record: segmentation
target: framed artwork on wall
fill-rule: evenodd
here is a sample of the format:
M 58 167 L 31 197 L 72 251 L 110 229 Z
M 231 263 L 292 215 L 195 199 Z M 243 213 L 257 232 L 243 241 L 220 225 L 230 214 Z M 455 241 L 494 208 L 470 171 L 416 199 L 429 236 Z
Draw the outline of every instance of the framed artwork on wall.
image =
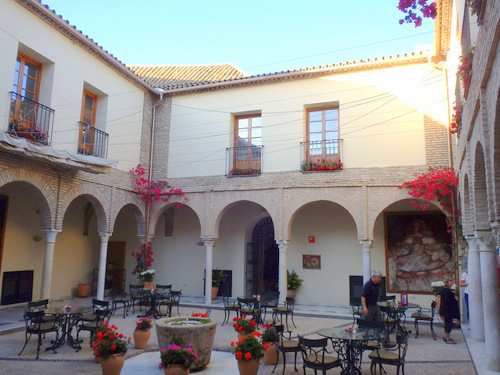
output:
M 321 269 L 321 256 L 319 255 L 303 255 L 303 269 Z
M 419 213 L 410 213 L 396 212 L 394 213 L 385 213 L 385 239 L 386 261 L 387 287 L 388 292 L 420 293 L 427 294 L 432 293 L 431 282 L 442 280 L 445 276 L 453 276 L 453 255 L 451 243 L 451 235 L 448 231 L 445 215 L 439 212 Z

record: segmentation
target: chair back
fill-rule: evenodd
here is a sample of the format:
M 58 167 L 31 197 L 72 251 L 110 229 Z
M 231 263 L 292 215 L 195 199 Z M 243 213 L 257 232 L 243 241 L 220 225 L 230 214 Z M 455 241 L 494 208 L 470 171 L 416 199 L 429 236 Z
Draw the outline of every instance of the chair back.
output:
M 143 291 L 143 287 L 144 286 L 140 285 L 129 284 L 129 289 L 130 295 L 131 297 L 140 298 L 142 295 Z
M 182 292 L 181 290 L 177 291 L 173 291 L 173 289 L 170 293 L 170 300 L 175 304 L 179 304 L 181 296 L 182 296 Z
M 399 360 L 402 364 L 404 362 L 408 346 L 408 341 L 409 333 L 405 330 L 401 328 L 397 333 L 396 336 L 396 341 L 398 345 Z
M 109 301 L 105 301 L 97 299 L 93 299 L 92 310 L 93 308 L 93 314 L 96 315 L 98 311 L 105 310 L 109 309 Z
M 366 320 L 358 318 L 356 321 L 359 328 L 372 329 L 376 329 L 374 330 L 380 331 L 384 330 L 386 326 L 386 323 L 382 321 L 376 321 Z
M 431 320 L 433 320 L 436 312 L 437 304 L 435 300 L 434 299 L 431 303 Z
M 56 325 L 56 320 L 48 321 L 44 319 L 46 313 L 42 310 L 35 311 L 26 311 L 24 315 L 26 330 L 29 333 L 33 333 L 35 334 L 39 332 L 47 331 L 55 329 Z
M 327 353 L 328 338 L 309 339 L 302 336 L 298 335 L 298 338 L 303 358 L 304 363 L 315 366 L 321 365 L 325 365 L 325 357 Z
M 43 299 L 45 300 L 33 301 L 28 302 L 28 311 L 42 311 L 46 309 L 48 305 L 49 301 L 48 299 Z
M 285 302 L 285 307 L 286 307 L 288 311 L 293 311 L 295 303 L 295 297 L 286 297 Z
M 273 305 L 275 308 L 278 304 L 279 298 L 279 292 L 277 291 L 265 291 L 261 294 L 261 298 L 260 305 L 264 307 L 268 305 Z
M 237 302 L 240 306 L 242 313 L 249 312 L 253 311 L 258 306 L 258 302 L 256 298 L 243 298 L 237 297 Z
M 170 292 L 172 287 L 172 284 L 156 284 L 156 287 L 160 293 L 165 292 Z
M 231 306 L 236 304 L 236 299 L 232 298 L 231 297 L 227 295 L 223 295 L 223 303 L 224 307 Z

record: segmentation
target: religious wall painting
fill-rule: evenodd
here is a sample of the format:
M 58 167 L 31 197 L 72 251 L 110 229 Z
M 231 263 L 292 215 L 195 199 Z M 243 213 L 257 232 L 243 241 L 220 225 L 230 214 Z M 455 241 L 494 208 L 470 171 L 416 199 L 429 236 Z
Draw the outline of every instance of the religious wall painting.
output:
M 385 213 L 387 290 L 391 292 L 432 293 L 431 283 L 453 274 L 453 265 L 451 239 L 451 235 L 447 228 L 445 215 L 441 213 Z

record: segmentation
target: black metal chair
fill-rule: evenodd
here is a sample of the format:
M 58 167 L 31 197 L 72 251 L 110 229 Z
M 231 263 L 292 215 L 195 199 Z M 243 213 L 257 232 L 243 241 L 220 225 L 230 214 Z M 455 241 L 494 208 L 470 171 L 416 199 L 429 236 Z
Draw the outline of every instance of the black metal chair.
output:
M 261 295 L 260 303 L 260 307 L 264 314 L 263 320 L 264 322 L 267 314 L 267 308 L 274 312 L 274 309 L 278 307 L 279 296 L 279 292 L 277 291 L 264 291 Z
M 261 310 L 259 306 L 259 301 L 255 298 L 241 298 L 237 297 L 237 302 L 240 307 L 240 316 L 246 315 L 251 317 L 257 324 L 261 323 Z
M 117 306 L 119 304 L 123 304 L 123 318 L 127 318 L 125 317 L 128 316 L 128 312 L 130 307 L 131 298 L 130 297 L 126 292 L 122 291 L 123 292 L 118 292 L 116 287 L 112 287 L 110 293 L 112 305 L 112 314 L 113 316 L 116 312 Z
M 338 352 L 335 351 L 331 352 L 327 350 L 328 342 L 328 338 L 310 339 L 298 335 L 298 340 L 302 354 L 304 375 L 307 367 L 315 370 L 315 374 L 319 371 L 326 375 L 326 371 L 337 367 L 341 366 L 341 361 Z M 333 353 L 337 355 L 332 356 Z
M 371 361 L 370 371 L 372 375 L 375 375 L 377 366 L 378 365 L 380 374 L 385 371 L 382 366 L 385 365 L 391 365 L 397 367 L 397 374 L 399 375 L 400 367 L 403 375 L 404 375 L 405 358 L 408 346 L 408 337 L 409 335 L 407 331 L 400 329 L 397 333 L 396 337 L 397 347 L 389 350 L 385 349 L 376 349 L 371 352 L 368 356 Z
M 97 299 L 93 299 L 92 304 L 92 313 L 82 315 L 79 319 L 79 322 L 83 321 L 86 322 L 91 322 L 96 320 L 96 311 L 109 309 L 109 301 L 106 301 Z
M 45 313 L 42 309 L 38 311 L 26 311 L 24 315 L 25 323 L 25 333 L 26 339 L 23 347 L 18 355 L 21 355 L 25 348 L 32 335 L 34 334 L 38 336 L 37 354 L 36 359 L 39 359 L 39 354 L 42 342 L 42 335 L 44 338 L 47 333 L 54 332 L 56 333 L 56 337 L 54 341 L 57 341 L 59 334 L 59 328 L 57 324 L 56 320 L 49 321 L 45 320 Z M 55 348 L 52 352 L 56 353 Z
M 414 324 L 416 333 L 415 338 L 418 338 L 419 332 L 419 321 L 425 321 L 430 323 L 430 327 L 432 336 L 435 341 L 436 339 L 436 335 L 433 328 L 433 323 L 436 311 L 436 301 L 432 301 L 430 310 L 419 308 L 419 310 L 411 315 L 411 316 L 414 320 Z M 428 311 L 428 314 L 424 312 L 424 311 Z
M 49 303 L 49 299 L 43 299 L 45 300 L 34 301 L 30 301 L 28 302 L 27 311 L 32 311 L 30 312 L 39 311 L 45 311 L 47 308 Z M 52 322 L 57 320 L 57 318 L 53 316 L 48 316 L 46 315 L 42 318 L 47 322 Z
M 353 327 L 356 322 L 358 318 L 359 319 L 361 318 L 363 314 L 363 310 L 361 305 L 359 305 L 351 304 L 352 313 L 353 317 Z
M 131 304 L 132 306 L 133 311 L 132 312 L 134 315 L 135 311 L 135 303 L 138 302 L 139 304 L 139 311 L 142 311 L 142 306 L 146 306 L 150 303 L 149 302 L 150 295 L 146 295 L 144 292 L 144 289 L 142 285 L 137 285 L 129 284 L 130 305 Z
M 102 324 L 104 320 L 109 320 L 112 312 L 111 307 L 106 309 L 99 309 L 94 312 L 94 321 L 80 321 L 77 325 L 77 337 L 75 341 L 80 342 L 84 341 L 79 339 L 80 331 L 86 331 L 90 332 L 89 345 L 92 346 L 93 341 L 93 337 L 96 331 Z
M 273 328 L 277 336 L 276 345 L 278 352 L 283 354 L 283 375 L 284 375 L 285 371 L 286 363 L 286 353 L 295 353 L 295 362 L 294 360 L 295 371 L 298 371 L 296 366 L 297 362 L 297 353 L 301 351 L 301 348 L 298 340 L 292 339 L 292 331 L 285 331 L 283 324 L 277 325 L 273 324 Z M 274 372 L 279 362 L 277 362 L 272 372 Z
M 238 317 L 239 316 L 240 306 L 237 302 L 236 299 L 234 299 L 226 295 L 223 295 L 224 313 L 224 319 L 221 325 L 223 327 L 224 323 L 229 321 L 229 319 L 231 311 L 233 311 L 236 313 L 236 317 Z
M 285 322 L 287 331 L 288 329 L 288 316 L 290 316 L 293 324 L 295 328 L 297 328 L 294 322 L 294 317 L 293 313 L 295 302 L 295 297 L 286 297 L 286 299 L 283 305 L 284 306 L 279 306 L 273 310 L 273 320 L 276 320 L 279 313 L 280 317 L 279 320 L 282 324 L 283 322 L 283 316 L 285 316 Z
M 161 305 L 166 304 L 168 305 L 168 301 L 170 300 L 171 294 L 171 289 L 172 285 L 170 283 L 169 285 L 163 284 L 156 284 L 156 290 L 154 295 L 155 301 L 155 303 L 158 308 L 159 309 Z
M 173 291 L 173 289 L 170 293 L 170 298 L 167 300 L 163 300 L 161 304 L 163 307 L 163 305 L 167 306 L 168 310 L 167 316 L 172 316 L 172 309 L 175 305 L 177 308 L 177 312 L 180 317 L 179 311 L 180 299 L 182 295 L 182 291 Z

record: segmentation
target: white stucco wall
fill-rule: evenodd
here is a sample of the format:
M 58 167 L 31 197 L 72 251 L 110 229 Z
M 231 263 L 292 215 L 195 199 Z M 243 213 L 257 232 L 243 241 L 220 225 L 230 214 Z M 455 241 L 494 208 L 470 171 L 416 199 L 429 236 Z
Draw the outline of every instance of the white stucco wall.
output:
M 172 97 L 171 139 L 169 157 L 169 178 L 225 174 L 226 147 L 233 147 L 233 115 L 260 111 L 262 115 L 263 172 L 270 172 L 298 170 L 301 161 L 300 142 L 305 141 L 305 108 L 320 104 L 340 104 L 340 137 L 343 141 L 342 150 L 344 168 L 401 166 L 425 164 L 424 114 L 437 121 L 445 121 L 447 116 L 444 92 L 436 88 L 445 84 L 439 71 L 425 64 L 400 67 L 325 77 L 266 84 Z
M 7 129 L 9 108 L 9 91 L 13 89 L 14 70 L 18 50 L 42 64 L 42 72 L 39 102 L 55 110 L 55 117 L 52 146 L 57 149 L 76 152 L 78 144 L 78 124 L 80 120 L 83 90 L 85 87 L 98 97 L 97 105 L 96 128 L 109 133 L 108 158 L 119 160 L 118 169 L 127 170 L 139 163 L 139 151 L 144 99 L 144 92 L 65 36 L 17 3 L 6 0 L 0 0 L 0 64 L 3 68 L 0 72 L 0 129 Z

